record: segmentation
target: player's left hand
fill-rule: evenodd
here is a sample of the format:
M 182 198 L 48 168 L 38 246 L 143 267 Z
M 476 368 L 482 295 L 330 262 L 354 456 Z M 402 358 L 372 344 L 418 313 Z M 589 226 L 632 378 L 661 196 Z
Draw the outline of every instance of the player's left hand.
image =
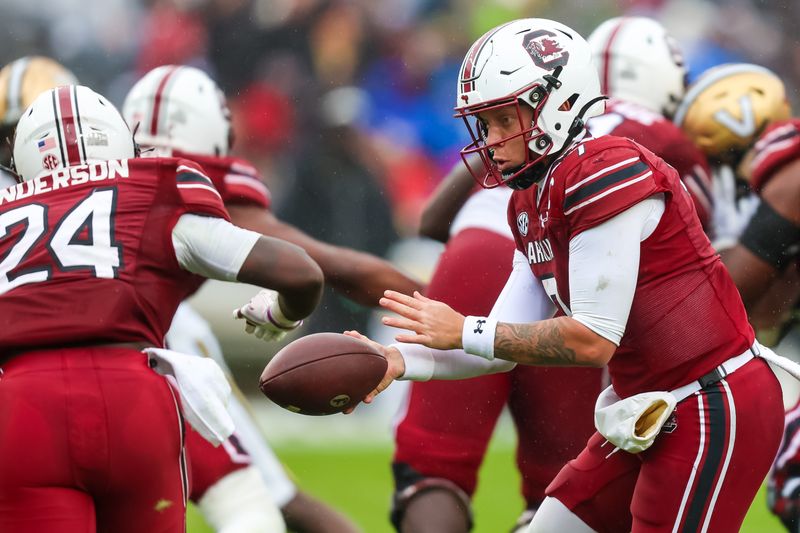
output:
M 387 316 L 382 319 L 383 324 L 402 329 L 411 330 L 415 334 L 399 334 L 394 338 L 399 342 L 421 344 L 431 348 L 440 349 L 456 349 L 462 347 L 462 330 L 465 317 L 444 303 L 430 299 L 415 291 L 412 297 L 388 289 L 379 303 L 383 307 L 401 316 L 399 317 Z
M 289 332 L 301 325 L 303 320 L 293 321 L 286 318 L 279 304 L 279 294 L 274 291 L 264 289 L 255 295 L 248 303 L 233 311 L 234 319 L 242 319 L 246 321 L 245 329 L 246 333 L 254 334 L 258 338 L 268 341 L 277 341 L 281 339 Z

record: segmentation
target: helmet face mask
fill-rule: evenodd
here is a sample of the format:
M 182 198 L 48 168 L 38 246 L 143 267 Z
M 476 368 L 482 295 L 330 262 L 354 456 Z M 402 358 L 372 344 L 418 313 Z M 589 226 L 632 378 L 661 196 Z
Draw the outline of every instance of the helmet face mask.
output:
M 473 141 L 461 150 L 461 157 L 475 179 L 483 188 L 493 188 L 511 182 L 551 153 L 552 143 L 547 135 L 537 125 L 539 115 L 548 98 L 548 93 L 539 82 L 515 92 L 510 97 L 487 102 L 472 108 L 457 108 L 455 118 L 462 118 Z M 519 130 L 493 143 L 487 143 L 486 128 L 480 115 L 489 111 L 499 110 L 505 108 L 513 108 L 519 124 Z M 493 158 L 496 147 L 512 141 L 521 136 L 525 145 L 535 144 L 541 151 L 533 156 L 531 150 L 525 149 L 525 160 L 511 171 L 504 172 L 499 169 Z M 470 165 L 469 158 L 473 154 L 478 154 L 483 164 L 483 168 L 475 169 Z M 532 98 L 537 100 L 535 106 L 529 106 L 521 101 L 520 95 L 529 93 L 536 96 Z M 523 104 L 532 110 L 532 120 L 526 125 L 522 109 Z
M 463 119 L 473 141 L 460 152 L 468 168 L 480 186 L 491 188 L 503 184 L 516 188 L 530 185 L 533 175 L 529 170 L 535 165 L 567 148 L 577 136 L 582 135 L 584 121 L 605 111 L 597 74 L 593 66 L 589 46 L 581 36 L 565 25 L 546 19 L 520 19 L 502 25 L 489 31 L 474 43 L 466 55 L 460 71 L 455 117 Z M 488 144 L 475 120 L 485 111 L 512 107 L 520 123 L 520 130 L 505 138 Z M 521 166 L 501 172 L 492 155 L 499 146 L 522 136 L 528 149 Z M 470 154 L 479 154 L 483 169 L 473 168 L 467 159 Z M 525 124 L 521 114 L 523 105 L 533 110 L 531 124 Z

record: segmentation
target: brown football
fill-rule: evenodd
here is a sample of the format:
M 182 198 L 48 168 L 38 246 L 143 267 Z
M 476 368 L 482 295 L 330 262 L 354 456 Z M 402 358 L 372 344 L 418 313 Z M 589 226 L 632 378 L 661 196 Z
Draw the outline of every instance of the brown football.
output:
M 277 353 L 267 365 L 260 378 L 260 389 L 271 400 L 287 410 L 307 415 L 328 415 L 340 412 L 358 403 L 379 384 L 386 372 L 388 363 L 382 355 L 365 343 L 357 339 L 336 333 L 318 333 L 303 337 L 290 343 Z

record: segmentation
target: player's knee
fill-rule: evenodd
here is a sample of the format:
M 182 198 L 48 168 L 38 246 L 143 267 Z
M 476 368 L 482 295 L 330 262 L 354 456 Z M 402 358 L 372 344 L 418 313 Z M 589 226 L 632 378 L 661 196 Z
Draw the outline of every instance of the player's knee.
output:
M 472 516 L 470 498 L 461 488 L 451 481 L 443 478 L 424 477 L 405 464 L 395 463 L 393 467 L 396 481 L 397 489 L 394 495 L 391 513 L 391 521 L 397 531 L 401 533 L 466 533 L 472 529 Z
M 595 533 L 595 531 L 591 528 L 557 499 L 550 497 L 546 497 L 542 504 L 536 512 L 528 528 L 526 533 L 551 533 L 555 531 L 560 531 L 574 533 Z
M 286 528 L 280 511 L 273 501 L 259 471 L 253 467 L 246 467 L 235 471 L 220 479 L 205 492 L 198 502 L 198 506 L 206 521 L 219 533 L 285 533 Z

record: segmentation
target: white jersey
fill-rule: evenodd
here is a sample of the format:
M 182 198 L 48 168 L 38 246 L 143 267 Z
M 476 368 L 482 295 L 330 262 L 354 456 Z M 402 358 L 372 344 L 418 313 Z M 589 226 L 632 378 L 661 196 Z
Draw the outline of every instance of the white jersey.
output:
M 471 228 L 491 231 L 511 240 L 513 236 L 507 222 L 507 209 L 509 200 L 513 191 L 511 188 L 502 186 L 492 189 L 482 189 L 473 194 L 465 203 L 454 218 L 450 228 L 450 238 L 461 231 Z

